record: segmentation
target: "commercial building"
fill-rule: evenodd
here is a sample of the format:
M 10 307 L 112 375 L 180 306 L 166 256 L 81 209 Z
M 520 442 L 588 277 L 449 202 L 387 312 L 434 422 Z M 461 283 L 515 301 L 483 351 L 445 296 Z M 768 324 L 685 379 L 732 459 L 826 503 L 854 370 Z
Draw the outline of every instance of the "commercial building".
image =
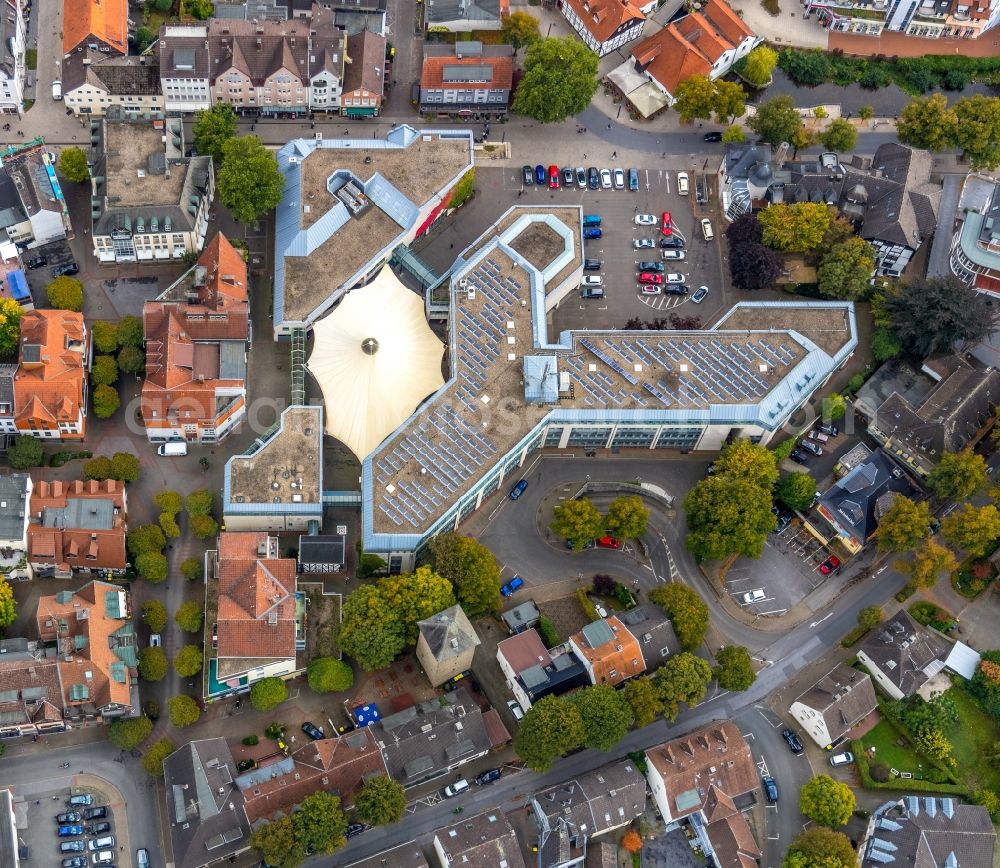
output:
M 482 42 L 470 41 L 447 45 L 428 45 L 425 50 L 419 89 L 419 109 L 422 114 L 442 117 L 455 116 L 466 118 L 474 115 L 478 118 L 497 119 L 504 117 L 508 112 L 513 76 L 513 63 L 512 48 L 508 45 L 483 46 Z
M 879 37 L 885 31 L 902 33 L 910 36 L 926 38 L 977 39 L 994 27 L 1000 17 L 1000 4 L 995 0 L 923 0 L 919 3 L 900 0 L 875 0 L 871 3 L 857 4 L 842 0 L 803 0 L 808 10 L 816 13 L 820 22 L 832 31 Z M 930 42 L 927 49 L 928 54 L 937 53 Z
M 949 263 L 952 273 L 977 291 L 1000 298 L 1000 189 L 1000 183 L 989 177 L 971 173 L 964 182 L 957 210 L 957 222 L 952 243 Z M 950 227 L 942 226 L 942 232 Z
M 63 714 L 66 709 L 58 666 L 58 653 L 55 648 L 47 647 L 43 642 L 21 638 L 0 639 L 0 738 L 37 735 L 52 732 L 61 732 L 68 728 L 70 714 Z
M 26 27 L 20 0 L 4 0 L 3 6 L 0 10 L 0 114 L 20 115 L 24 111 L 23 103 L 26 74 L 25 52 L 26 46 Z
M 91 201 L 94 256 L 102 263 L 148 262 L 179 259 L 200 252 L 204 246 L 208 229 L 209 213 L 215 190 L 212 158 L 207 156 L 186 157 L 183 139 L 183 123 L 179 120 L 117 119 L 105 118 L 91 122 L 92 151 L 96 156 L 91 171 L 92 196 Z
M 639 37 L 645 24 L 646 16 L 656 8 L 656 0 L 640 0 L 640 4 L 628 0 L 565 0 L 561 6 L 564 17 L 588 47 L 602 57 L 621 48 L 629 42 Z
M 62 33 L 63 55 L 89 50 L 118 55 L 128 55 L 128 0 L 63 0 Z
M 82 52 L 75 52 L 64 59 L 62 70 L 62 86 L 65 105 L 77 116 L 119 116 L 162 115 L 164 106 L 156 55 L 124 56 L 109 55 L 88 49 Z
M 28 543 L 28 528 L 30 513 L 29 505 L 33 487 L 31 477 L 26 473 L 10 473 L 0 477 L 0 573 L 11 580 L 23 580 L 32 578 L 27 559 Z
M 813 741 L 822 748 L 828 749 L 842 742 L 854 727 L 879 707 L 870 675 L 843 664 L 839 664 L 795 699 L 790 708 L 790 713 L 802 726 Z
M 503 18 L 509 14 L 509 0 L 431 0 L 426 6 L 424 22 L 428 29 L 440 27 L 452 32 L 467 33 L 473 31 L 500 30 Z
M 245 417 L 247 353 L 250 331 L 247 266 L 242 256 L 220 232 L 203 251 L 196 264 L 164 292 L 143 307 L 146 362 L 141 401 L 143 423 L 150 442 L 177 440 L 198 443 L 214 443 L 227 437 Z
M 475 649 L 481 644 L 477 633 L 460 605 L 456 605 L 417 623 L 419 632 L 416 649 L 416 655 L 430 682 L 436 688 L 455 676 L 471 668 Z
M 347 64 L 344 69 L 341 113 L 348 118 L 368 118 L 379 116 L 387 77 L 387 41 L 385 36 L 364 29 L 347 38 Z
M 72 227 L 67 204 L 57 176 L 53 155 L 46 149 L 40 137 L 21 146 L 10 146 L 0 151 L 0 226 L 10 241 L 29 249 L 72 236 Z

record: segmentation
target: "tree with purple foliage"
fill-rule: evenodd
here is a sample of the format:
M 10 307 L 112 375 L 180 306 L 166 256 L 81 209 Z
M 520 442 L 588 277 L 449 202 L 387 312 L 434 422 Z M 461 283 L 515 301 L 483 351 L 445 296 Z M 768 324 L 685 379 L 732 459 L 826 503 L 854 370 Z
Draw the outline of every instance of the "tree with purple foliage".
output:
M 614 593 L 616 582 L 612 576 L 598 573 L 593 576 L 593 592 L 602 596 L 610 596 Z
M 772 286 L 782 271 L 782 260 L 778 254 L 757 242 L 749 242 L 730 246 L 730 266 L 732 282 L 735 287 L 743 289 L 760 289 Z
M 751 213 L 742 215 L 733 221 L 726 230 L 726 237 L 731 246 L 740 245 L 748 243 L 760 243 L 763 236 L 763 227 L 756 215 Z

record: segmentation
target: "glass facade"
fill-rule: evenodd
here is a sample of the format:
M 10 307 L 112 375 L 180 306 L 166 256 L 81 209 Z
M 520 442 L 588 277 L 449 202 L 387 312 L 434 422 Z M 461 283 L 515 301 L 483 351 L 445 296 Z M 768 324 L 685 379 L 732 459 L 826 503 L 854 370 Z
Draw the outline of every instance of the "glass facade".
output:
M 685 449 L 694 447 L 705 430 L 701 427 L 672 428 L 666 428 L 662 430 L 656 444 L 656 448 L 674 448 Z
M 611 444 L 613 447 L 632 448 L 647 448 L 651 446 L 657 433 L 657 428 L 629 428 L 621 427 L 617 429 Z
M 578 446 L 594 448 L 604 448 L 606 445 L 611 432 L 611 428 L 606 426 L 597 428 L 583 427 L 574 427 L 570 434 L 567 445 L 570 447 Z
M 563 429 L 562 427 L 550 427 L 547 432 L 545 438 L 545 447 L 558 447 L 562 437 Z

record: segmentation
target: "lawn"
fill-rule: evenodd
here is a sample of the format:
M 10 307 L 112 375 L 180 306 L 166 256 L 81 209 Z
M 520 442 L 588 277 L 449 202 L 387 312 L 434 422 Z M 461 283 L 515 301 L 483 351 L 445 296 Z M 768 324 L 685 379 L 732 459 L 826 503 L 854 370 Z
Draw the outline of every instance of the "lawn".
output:
M 875 756 L 869 758 L 870 764 L 882 764 L 901 772 L 908 772 L 919 778 L 923 777 L 922 767 L 923 760 L 914 750 L 896 744 L 902 737 L 899 731 L 890 721 L 883 719 L 867 734 L 861 740 L 866 748 L 875 747 Z
M 971 695 L 959 687 L 953 687 L 948 693 L 958 707 L 960 716 L 958 724 L 946 733 L 953 745 L 953 752 L 958 764 L 958 776 L 971 792 L 984 787 L 1000 793 L 1000 771 L 986 759 L 996 742 L 1000 741 L 1000 729 L 993 719 L 983 712 Z

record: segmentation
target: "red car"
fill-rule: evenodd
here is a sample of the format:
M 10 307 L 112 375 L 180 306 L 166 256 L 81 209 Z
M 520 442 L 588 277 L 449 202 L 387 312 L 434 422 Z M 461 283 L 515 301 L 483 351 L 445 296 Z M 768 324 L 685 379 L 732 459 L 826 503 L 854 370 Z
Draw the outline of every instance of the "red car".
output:
M 672 217 L 670 212 L 663 212 L 661 220 L 661 231 L 664 236 L 668 236 L 672 235 L 673 230 Z
M 559 168 L 554 165 L 550 165 L 548 170 L 549 176 L 549 189 L 556 189 L 560 187 L 559 172 Z
M 621 549 L 621 542 L 619 539 L 612 536 L 605 536 L 596 540 L 597 546 L 612 549 Z
M 651 284 L 649 283 L 660 285 L 664 283 L 664 275 L 656 272 L 641 272 L 638 278 L 638 282 L 641 284 Z
M 840 560 L 836 556 L 832 556 L 820 565 L 820 571 L 824 574 L 828 574 L 839 567 L 841 564 Z

